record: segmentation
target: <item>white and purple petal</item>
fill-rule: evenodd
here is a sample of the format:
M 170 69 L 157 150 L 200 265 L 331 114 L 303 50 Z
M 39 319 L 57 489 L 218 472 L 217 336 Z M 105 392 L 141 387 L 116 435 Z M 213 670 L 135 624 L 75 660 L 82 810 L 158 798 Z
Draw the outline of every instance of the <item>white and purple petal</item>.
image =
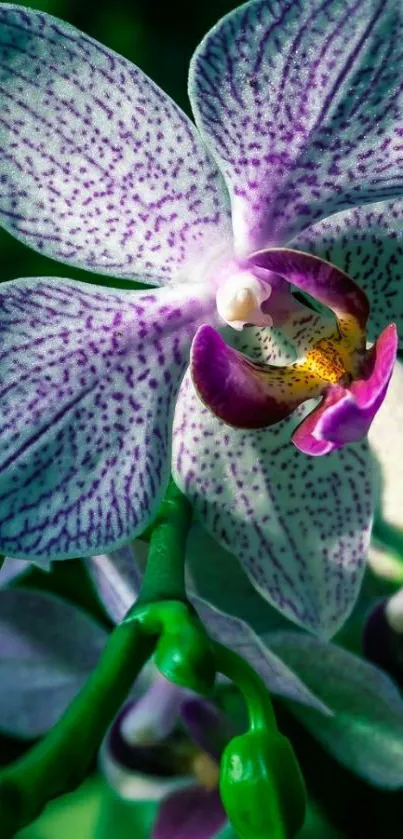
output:
M 223 173 L 231 194 L 236 250 L 243 254 L 275 244 L 285 244 L 294 235 L 316 221 L 345 208 L 398 196 L 402 190 L 402 85 L 401 74 L 403 17 L 401 6 L 396 0 L 281 0 L 255 0 L 232 11 L 207 34 L 196 51 L 190 67 L 189 89 L 196 120 Z
M 366 442 L 349 446 L 324 458 L 308 458 L 290 444 L 291 434 L 312 406 L 308 404 L 294 412 L 293 416 L 269 429 L 244 432 L 226 426 L 201 404 L 187 374 L 182 384 L 176 408 L 174 428 L 173 473 L 176 482 L 192 501 L 199 519 L 221 544 L 238 557 L 253 584 L 264 597 L 290 619 L 319 634 L 332 635 L 344 621 L 355 602 L 363 574 L 372 521 L 373 483 L 372 463 Z
M 178 388 L 186 366 L 189 344 L 196 327 L 210 317 L 213 301 L 192 291 L 168 289 L 146 292 L 115 291 L 71 281 L 45 278 L 34 280 L 16 280 L 2 285 L 0 295 L 0 331 L 2 338 L 0 360 L 0 550 L 9 555 L 28 559 L 64 558 L 105 552 L 108 547 L 118 548 L 146 526 L 156 510 L 167 484 L 170 470 L 171 422 Z
M 367 295 L 370 305 L 370 313 L 367 326 L 368 336 L 371 341 L 375 341 L 379 333 L 391 322 L 396 322 L 401 344 L 403 337 L 403 283 L 402 279 L 403 247 L 402 241 L 403 227 L 403 201 L 398 200 L 391 202 L 384 201 L 340 212 L 325 220 L 314 224 L 292 241 L 292 247 L 311 252 L 327 260 L 349 274 Z
M 205 256 L 206 249 L 231 242 L 228 200 L 222 180 L 192 123 L 174 102 L 137 67 L 68 24 L 46 14 L 15 5 L 0 4 L 0 86 L 2 105 L 0 124 L 0 223 L 16 237 L 47 256 L 100 273 L 161 283 Z

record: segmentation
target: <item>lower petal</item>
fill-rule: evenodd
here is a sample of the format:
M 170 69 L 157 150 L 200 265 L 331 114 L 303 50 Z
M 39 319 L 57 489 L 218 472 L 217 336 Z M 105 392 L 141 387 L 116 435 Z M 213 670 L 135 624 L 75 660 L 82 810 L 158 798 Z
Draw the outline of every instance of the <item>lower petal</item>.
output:
M 289 438 L 309 407 L 299 408 L 292 417 L 269 429 L 252 431 L 243 431 L 227 427 L 201 403 L 187 374 L 182 384 L 177 404 L 174 427 L 173 470 L 175 481 L 192 501 L 199 519 L 218 541 L 239 559 L 254 586 L 274 606 L 290 619 L 318 634 L 330 636 L 342 625 L 354 605 L 362 579 L 372 523 L 373 483 L 372 463 L 366 442 L 344 448 L 324 458 L 307 458 L 292 445 Z
M 263 428 L 274 424 L 288 416 L 305 400 L 320 395 L 324 384 L 302 366 L 290 367 L 279 367 L 266 365 L 255 362 L 229 346 L 214 329 L 206 324 L 199 328 L 192 345 L 190 366 L 193 383 L 201 399 L 213 413 L 228 425 L 238 428 Z
M 0 298 L 0 326 L 2 349 L 0 356 L 0 551 L 23 558 L 60 558 L 101 553 L 112 547 L 118 548 L 147 525 L 157 508 L 169 478 L 171 423 L 177 391 L 187 363 L 189 343 L 198 325 L 211 318 L 214 302 L 193 288 L 163 289 L 147 292 L 125 292 L 54 278 L 16 280 L 2 284 Z

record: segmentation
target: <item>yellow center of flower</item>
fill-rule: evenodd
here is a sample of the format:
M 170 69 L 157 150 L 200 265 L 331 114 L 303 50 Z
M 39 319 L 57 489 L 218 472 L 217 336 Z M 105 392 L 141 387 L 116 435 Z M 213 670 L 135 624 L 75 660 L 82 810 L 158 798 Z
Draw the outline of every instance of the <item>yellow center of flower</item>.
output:
M 304 362 L 304 366 L 308 368 L 314 375 L 332 384 L 339 382 L 343 378 L 346 373 L 345 365 L 341 356 L 333 342 L 327 339 L 321 339 L 307 355 Z

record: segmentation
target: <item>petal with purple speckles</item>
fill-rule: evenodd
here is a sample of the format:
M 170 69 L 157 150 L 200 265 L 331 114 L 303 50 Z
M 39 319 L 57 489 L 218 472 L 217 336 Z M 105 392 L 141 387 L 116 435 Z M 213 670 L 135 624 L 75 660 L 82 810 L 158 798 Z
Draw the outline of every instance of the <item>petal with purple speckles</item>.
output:
M 48 593 L 19 589 L 0 590 L 0 631 L 1 637 L 0 660 L 0 728 L 18 737 L 37 737 L 45 733 L 56 722 L 83 685 L 97 662 L 107 639 L 106 631 L 75 606 Z
M 137 278 L 159 284 L 204 256 L 207 250 L 232 239 L 227 196 L 221 177 L 193 125 L 179 107 L 136 66 L 66 23 L 38 11 L 2 4 L 0 8 L 0 87 L 2 103 L 0 177 L 1 186 L 0 215 L 3 226 L 23 242 L 53 258 L 94 271 L 126 278 Z
M 0 329 L 3 341 L 0 362 L 0 550 L 11 556 L 48 559 L 102 553 L 109 547 L 118 548 L 146 525 L 155 512 L 169 479 L 171 439 L 171 420 L 179 384 L 185 370 L 190 341 L 199 323 L 207 321 L 215 304 L 209 298 L 169 288 L 150 292 L 114 291 L 68 280 L 42 278 L 37 280 L 15 280 L 0 287 Z
M 236 350 L 228 346 L 218 333 L 207 324 L 199 328 L 192 344 L 190 370 L 194 386 L 201 400 L 213 413 L 227 424 L 236 428 L 254 429 L 267 427 L 279 422 L 289 415 L 305 400 L 321 396 L 325 383 L 302 365 L 279 367 L 254 362 Z
M 219 163 L 231 192 L 236 249 L 242 254 L 271 245 L 283 244 L 310 224 L 344 208 L 398 196 L 402 189 L 401 137 L 402 103 L 401 59 L 402 19 L 400 4 L 392 0 L 310 0 L 281 0 L 275 3 L 260 0 L 244 5 L 231 12 L 208 33 L 196 51 L 191 64 L 189 89 L 197 124 Z
M 369 339 L 373 342 L 381 331 L 392 321 L 396 322 L 401 343 L 403 339 L 403 292 L 402 271 L 403 249 L 402 241 L 403 225 L 403 201 L 388 202 L 384 201 L 340 212 L 325 220 L 311 226 L 292 242 L 292 247 L 311 252 L 329 261 L 348 273 L 366 293 L 370 303 L 370 313 L 367 326 Z
M 318 634 L 331 636 L 346 619 L 357 597 L 364 568 L 371 527 L 373 496 L 372 464 L 366 442 L 350 445 L 324 458 L 308 458 L 289 443 L 295 427 L 312 407 L 308 404 L 300 408 L 288 419 L 266 430 L 243 431 L 225 426 L 198 399 L 188 374 L 186 375 L 177 402 L 174 427 L 173 473 L 178 486 L 190 497 L 199 519 L 221 544 L 237 556 L 255 587 L 270 603 L 295 622 Z M 203 451 L 203 471 L 197 468 Z
M 368 353 L 368 362 L 369 368 L 367 376 L 356 379 L 348 388 L 336 385 L 330 387 L 321 404 L 301 423 L 292 436 L 293 443 L 302 451 L 311 455 L 321 455 L 326 454 L 348 443 L 362 439 L 368 432 L 370 426 L 386 395 L 396 358 L 397 346 L 397 334 L 395 326 L 391 324 L 383 332 L 374 346 Z
M 158 815 L 151 834 L 151 839 L 212 839 L 217 836 L 221 829 L 227 822 L 227 817 L 220 799 L 218 789 L 208 790 L 200 786 L 192 786 L 186 789 L 173 792 L 161 804 Z

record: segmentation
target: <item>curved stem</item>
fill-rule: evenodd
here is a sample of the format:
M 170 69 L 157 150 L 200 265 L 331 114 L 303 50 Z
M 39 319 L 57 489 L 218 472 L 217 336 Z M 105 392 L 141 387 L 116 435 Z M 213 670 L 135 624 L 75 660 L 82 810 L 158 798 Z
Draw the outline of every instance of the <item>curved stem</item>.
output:
M 150 545 L 146 569 L 139 595 L 137 605 L 158 601 L 173 600 L 187 603 L 184 574 L 186 542 L 192 511 L 191 506 L 185 497 L 171 480 L 164 500 L 158 512 L 150 539 Z
M 236 653 L 218 642 L 214 642 L 214 650 L 217 670 L 227 676 L 239 689 L 244 697 L 248 712 L 251 730 L 278 731 L 274 712 L 266 686 L 260 677 L 253 669 L 246 660 Z
M 49 800 L 74 788 L 81 782 L 110 724 L 126 697 L 130 687 L 155 647 L 155 638 L 144 633 L 136 620 L 120 624 L 112 633 L 99 662 L 86 684 L 47 736 L 14 764 L 0 773 L 0 838 L 7 839 L 13 836 L 16 831 L 37 817 Z

